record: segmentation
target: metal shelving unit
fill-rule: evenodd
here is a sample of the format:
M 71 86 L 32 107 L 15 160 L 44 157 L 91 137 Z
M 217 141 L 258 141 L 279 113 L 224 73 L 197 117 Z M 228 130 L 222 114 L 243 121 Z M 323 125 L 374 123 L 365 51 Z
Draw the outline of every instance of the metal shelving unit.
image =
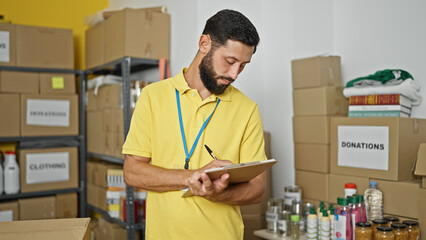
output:
M 0 201 L 31 197 L 35 197 L 53 195 L 61 193 L 77 192 L 79 196 L 79 217 L 87 216 L 85 211 L 86 207 L 86 169 L 85 165 L 86 155 L 86 141 L 85 137 L 86 129 L 86 114 L 84 110 L 84 97 L 85 95 L 80 92 L 79 97 L 79 134 L 76 136 L 51 136 L 29 137 L 23 137 L 19 136 L 13 137 L 0 137 L 0 142 L 19 142 L 20 144 L 31 143 L 39 141 L 48 141 L 52 147 L 69 146 L 75 146 L 79 148 L 79 188 L 62 189 L 54 190 L 25 193 L 21 193 L 10 195 L 0 195 Z M 86 88 L 86 81 L 84 72 L 79 70 L 61 69 L 40 68 L 22 67 L 0 66 L 0 71 L 13 71 L 28 72 L 51 73 L 65 73 L 74 74 L 79 76 L 79 89 L 81 90 Z
M 145 59 L 128 57 L 124 57 L 117 60 L 85 71 L 85 75 L 92 74 L 110 74 L 122 76 L 123 80 L 122 86 L 123 108 L 124 134 L 124 140 L 126 137 L 129 129 L 131 118 L 130 93 L 131 73 L 133 73 L 149 69 L 158 67 L 159 60 Z M 126 211 L 127 223 L 118 219 L 111 218 L 108 213 L 86 203 L 87 208 L 101 214 L 108 220 L 114 222 L 127 229 L 127 239 L 131 240 L 135 239 L 135 234 L 136 230 L 142 230 L 144 233 L 145 227 L 145 223 L 135 223 L 134 200 L 133 188 L 126 186 Z M 109 162 L 119 164 L 124 164 L 124 159 L 98 154 L 87 152 L 87 156 L 94 157 Z M 144 234 L 142 234 L 140 239 L 145 239 Z M 82 92 L 86 91 L 82 88 Z

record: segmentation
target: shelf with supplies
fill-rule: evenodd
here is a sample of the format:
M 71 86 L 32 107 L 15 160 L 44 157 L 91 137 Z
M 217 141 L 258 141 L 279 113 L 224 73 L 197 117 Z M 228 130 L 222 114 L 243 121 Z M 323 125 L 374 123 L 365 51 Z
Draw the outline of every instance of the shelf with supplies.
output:
M 21 183 L 20 192 L 16 194 L 0 194 L 0 202 L 26 198 L 45 197 L 58 194 L 77 193 L 76 201 L 78 206 L 77 213 L 80 218 L 86 216 L 86 193 L 85 188 L 86 176 L 85 161 L 86 157 L 85 118 L 83 94 L 78 90 L 85 88 L 85 73 L 80 70 L 51 68 L 0 66 L 1 81 L 0 94 L 14 104 L 5 106 L 7 111 L 13 109 L 17 115 L 12 116 L 8 115 L 9 122 L 3 123 L 8 129 L 0 129 L 0 144 L 8 144 L 17 145 L 15 150 L 23 154 L 40 153 L 47 149 L 53 149 L 59 151 L 72 148 L 72 160 L 68 159 L 69 163 L 68 168 L 69 180 L 65 185 L 55 183 L 56 185 L 48 188 L 36 187 L 26 184 L 28 189 L 24 191 Z M 46 131 L 47 125 L 28 123 L 27 115 L 29 107 L 28 103 L 42 102 L 44 101 L 54 101 L 63 103 L 70 108 L 66 114 L 66 123 L 62 123 L 59 132 L 56 128 Z M 25 171 L 20 165 L 20 175 Z M 63 95 L 61 91 L 68 91 Z M 11 101 L 12 97 L 17 101 Z M 33 87 L 31 91 L 26 90 Z M 22 160 L 17 158 L 17 162 Z
M 136 84 L 136 80 L 131 80 L 131 74 L 147 70 L 158 68 L 159 64 L 159 60 L 147 59 L 128 57 L 123 57 L 114 61 L 86 70 L 85 72 L 87 80 L 93 76 L 111 74 L 122 78 L 114 85 L 108 85 L 103 89 L 99 87 L 95 96 L 95 90 L 87 90 L 87 104 L 85 109 L 87 112 L 87 124 L 88 128 L 87 137 L 87 157 L 99 159 L 106 163 L 111 163 L 120 165 L 124 165 L 124 157 L 121 153 L 121 147 L 129 130 L 132 111 L 131 99 L 135 99 L 131 93 L 131 85 Z M 118 224 L 127 230 L 127 239 L 135 239 L 136 235 L 136 230 L 144 230 L 145 223 L 136 223 L 134 189 L 131 187 L 126 186 L 125 190 L 126 198 L 125 202 L 126 208 L 126 222 L 111 217 L 108 212 L 98 208 L 95 204 L 87 203 L 87 209 L 101 214 L 107 220 Z M 112 93 L 121 96 L 113 99 L 101 100 L 95 100 L 104 96 L 100 91 L 107 91 L 108 88 Z M 102 142 L 113 142 L 114 147 L 105 147 Z M 120 114 L 112 117 L 105 117 L 105 114 Z M 102 188 L 103 187 L 95 184 L 94 189 Z M 112 128 L 109 124 L 114 125 L 114 130 L 104 128 Z M 106 122 L 113 118 L 114 123 Z M 144 239 L 143 233 L 140 239 Z M 88 182 L 89 185 L 93 183 Z

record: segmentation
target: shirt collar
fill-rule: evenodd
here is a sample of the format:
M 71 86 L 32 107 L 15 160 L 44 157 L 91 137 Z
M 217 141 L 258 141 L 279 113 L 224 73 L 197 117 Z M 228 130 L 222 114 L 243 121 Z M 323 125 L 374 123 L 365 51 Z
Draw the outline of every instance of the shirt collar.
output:
M 186 81 L 184 77 L 184 73 L 188 70 L 187 69 L 186 67 L 182 69 L 182 70 L 174 79 L 175 88 L 178 90 L 180 95 L 182 95 L 191 89 Z M 212 97 L 218 98 L 222 101 L 231 101 L 231 98 L 234 87 L 231 85 L 232 86 L 228 86 L 224 93 L 220 95 L 218 95 L 212 94 Z

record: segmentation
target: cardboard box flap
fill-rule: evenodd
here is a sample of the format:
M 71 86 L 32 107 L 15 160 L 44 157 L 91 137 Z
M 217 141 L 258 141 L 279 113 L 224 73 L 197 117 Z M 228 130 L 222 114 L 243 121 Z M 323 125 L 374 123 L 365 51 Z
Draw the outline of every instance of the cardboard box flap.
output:
M 167 9 L 166 6 L 158 6 L 160 7 L 142 8 L 135 9 L 131 8 L 125 8 L 121 10 L 115 11 L 109 11 L 103 12 L 103 14 L 102 15 L 105 20 L 112 16 L 114 14 L 121 11 L 129 9 L 134 10 L 140 11 L 153 12 L 163 13 L 167 13 Z
M 72 219 L 58 219 L 44 220 L 22 221 L 4 222 L 0 222 L 0 234 L 2 237 L 2 239 L 47 239 L 58 239 L 83 240 L 90 239 L 90 233 L 89 228 L 90 218 L 76 218 Z
M 423 144 L 420 144 L 417 157 L 415 170 L 414 173 L 416 175 L 426 176 L 426 143 L 421 143 Z

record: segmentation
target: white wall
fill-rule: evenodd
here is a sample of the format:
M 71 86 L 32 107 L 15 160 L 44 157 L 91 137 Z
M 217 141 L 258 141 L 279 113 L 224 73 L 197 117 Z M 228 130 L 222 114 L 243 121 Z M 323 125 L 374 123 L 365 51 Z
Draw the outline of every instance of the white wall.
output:
M 426 31 L 424 30 L 426 2 L 419 0 L 402 1 L 398 0 L 349 0 L 345 1 L 333 0 L 232 0 L 218 0 L 214 1 L 200 0 L 110 0 L 109 9 L 119 9 L 125 7 L 146 7 L 166 5 L 171 16 L 171 64 L 172 75 L 178 73 L 183 66 L 188 66 L 196 52 L 198 40 L 206 20 L 217 11 L 226 8 L 240 11 L 250 18 L 259 31 L 261 42 L 251 62 L 240 76 L 235 85 L 259 104 L 262 115 L 265 130 L 271 132 L 272 156 L 280 161 L 273 169 L 273 196 L 283 196 L 283 187 L 294 183 L 294 158 L 292 124 L 293 109 L 292 104 L 291 61 L 293 59 L 325 54 L 338 55 L 342 57 L 342 73 L 344 83 L 354 78 L 367 75 L 386 68 L 400 68 L 410 72 L 422 87 L 422 93 L 426 98 L 426 86 L 421 82 L 426 76 L 426 70 L 423 66 L 425 61 L 422 57 L 426 55 Z M 415 107 L 412 112 L 413 117 L 426 118 L 426 111 L 425 107 Z

